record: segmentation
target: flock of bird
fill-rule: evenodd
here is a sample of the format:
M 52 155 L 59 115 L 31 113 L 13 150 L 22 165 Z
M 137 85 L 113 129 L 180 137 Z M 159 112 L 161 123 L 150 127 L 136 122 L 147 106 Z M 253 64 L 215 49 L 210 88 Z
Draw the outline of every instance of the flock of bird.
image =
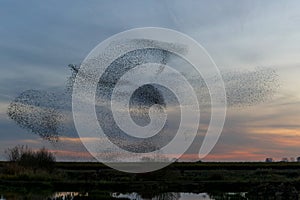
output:
M 172 120 L 166 122 L 165 126 L 160 133 L 149 138 L 139 138 L 133 137 L 123 132 L 115 123 L 112 112 L 110 108 L 110 99 L 114 88 L 121 76 L 134 67 L 141 64 L 154 62 L 156 63 L 167 64 L 175 55 L 170 52 L 156 48 L 135 50 L 120 57 L 110 64 L 98 82 L 96 94 L 96 110 L 99 123 L 107 137 L 115 144 L 126 150 L 138 153 L 150 152 L 159 149 L 168 143 L 175 135 L 170 133 L 170 129 L 175 130 L 179 126 Z M 47 140 L 54 141 L 59 141 L 59 136 L 70 137 L 78 137 L 75 128 L 72 116 L 72 90 L 74 82 L 80 68 L 75 65 L 68 65 L 72 72 L 72 74 L 68 79 L 65 89 L 53 91 L 31 90 L 25 91 L 15 98 L 10 104 L 7 112 L 9 117 L 15 121 L 19 126 Z M 277 90 L 279 86 L 279 80 L 278 75 L 274 69 L 262 67 L 247 71 L 235 70 L 221 72 L 226 91 L 228 107 L 241 107 L 255 105 L 270 100 Z M 158 85 L 152 84 L 148 84 L 143 86 L 136 90 L 130 100 L 130 113 L 133 119 L 138 125 L 143 126 L 147 125 L 150 119 L 148 113 L 151 106 L 157 104 L 166 109 L 179 104 L 175 96 L 168 90 Z M 200 104 L 205 104 L 209 105 L 210 97 L 205 92 L 207 88 L 201 77 L 195 77 L 183 72 L 182 73 L 192 84 L 196 92 L 197 91 Z M 180 120 L 180 112 L 177 112 L 175 116 L 175 122 Z M 167 92 L 169 95 L 163 95 L 162 92 Z M 164 71 L 163 67 L 159 70 Z

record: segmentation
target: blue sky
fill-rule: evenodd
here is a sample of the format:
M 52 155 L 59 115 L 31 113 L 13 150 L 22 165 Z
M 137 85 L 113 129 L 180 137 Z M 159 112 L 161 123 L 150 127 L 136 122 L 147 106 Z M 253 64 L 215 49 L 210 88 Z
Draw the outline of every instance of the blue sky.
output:
M 170 28 L 186 33 L 205 47 L 221 70 L 237 69 L 242 71 L 251 70 L 259 66 L 272 68 L 279 74 L 281 87 L 278 93 L 268 102 L 243 108 L 233 108 L 229 109 L 224 132 L 211 156 L 212 160 L 259 160 L 265 157 L 281 157 L 298 156 L 298 150 L 300 134 L 299 122 L 300 118 L 299 110 L 300 102 L 299 82 L 300 62 L 300 2 L 295 0 L 281 1 L 246 1 L 231 0 L 227 1 L 199 1 L 195 0 L 179 1 L 141 1 L 137 0 L 117 1 L 43 1 L 31 0 L 25 1 L 4 0 L 0 2 L 0 134 L 0 158 L 5 148 L 21 143 L 36 147 L 44 146 L 61 151 L 71 151 L 76 144 L 69 141 L 67 149 L 60 149 L 59 145 L 55 146 L 20 128 L 6 114 L 9 103 L 22 92 L 29 89 L 46 90 L 62 90 L 71 71 L 66 66 L 71 63 L 80 63 L 90 51 L 100 42 L 112 35 L 133 28 L 151 26 Z

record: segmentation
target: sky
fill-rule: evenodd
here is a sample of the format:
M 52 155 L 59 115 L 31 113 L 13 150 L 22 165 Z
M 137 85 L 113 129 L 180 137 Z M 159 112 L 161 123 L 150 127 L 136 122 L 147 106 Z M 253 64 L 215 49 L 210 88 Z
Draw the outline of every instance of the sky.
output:
M 92 158 L 80 143 L 78 139 L 68 136 L 60 138 L 64 142 L 58 143 L 50 142 L 18 126 L 7 114 L 7 110 L 11 102 L 23 92 L 30 89 L 49 91 L 63 90 L 71 73 L 67 66 L 72 63 L 79 64 L 95 46 L 110 36 L 129 29 L 141 27 L 161 27 L 173 29 L 189 35 L 203 46 L 209 53 L 221 71 L 235 70 L 242 72 L 250 71 L 258 67 L 264 67 L 274 70 L 278 76 L 278 90 L 267 101 L 255 103 L 254 105 L 232 106 L 228 107 L 225 125 L 221 136 L 216 146 L 204 160 L 211 161 L 263 161 L 267 156 L 279 160 L 283 157 L 300 157 L 300 94 L 299 87 L 300 81 L 298 77 L 300 70 L 300 2 L 296 0 L 279 1 L 237 0 L 221 1 L 173 0 L 141 1 L 137 0 L 119 1 L 102 0 L 76 1 L 43 1 L 31 0 L 25 1 L 3 0 L 0 3 L 0 135 L 0 158 L 5 159 L 4 150 L 19 144 L 24 144 L 33 148 L 46 147 L 56 153 L 58 160 L 91 160 Z

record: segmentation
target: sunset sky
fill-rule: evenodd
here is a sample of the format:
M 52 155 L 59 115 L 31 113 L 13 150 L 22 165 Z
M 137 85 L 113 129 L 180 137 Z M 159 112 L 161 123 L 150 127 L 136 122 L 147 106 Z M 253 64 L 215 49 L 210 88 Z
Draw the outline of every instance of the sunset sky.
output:
M 132 28 L 143 27 L 163 27 L 173 29 L 189 35 L 202 45 L 209 53 L 221 71 L 236 70 L 242 72 L 250 71 L 260 67 L 265 67 L 274 70 L 278 76 L 278 86 L 276 92 L 266 101 L 244 106 L 234 105 L 228 107 L 226 122 L 221 136 L 216 146 L 205 160 L 222 161 L 262 161 L 268 156 L 280 161 L 284 157 L 300 157 L 300 78 L 300 2 L 296 0 L 279 1 L 237 0 L 222 1 L 174 0 L 141 1 L 137 0 L 121 1 L 99 1 L 95 0 L 87 1 L 31 1 L 1 0 L 0 5 L 0 137 L 0 159 L 5 159 L 4 150 L 18 144 L 23 144 L 33 148 L 46 147 L 56 153 L 58 160 L 93 160 L 81 144 L 78 138 L 68 135 L 60 138 L 61 142 L 55 143 L 44 140 L 39 136 L 19 127 L 7 114 L 8 104 L 24 91 L 32 89 L 36 90 L 55 91 L 63 90 L 71 73 L 67 66 L 71 63 L 79 64 L 96 45 L 110 36 Z

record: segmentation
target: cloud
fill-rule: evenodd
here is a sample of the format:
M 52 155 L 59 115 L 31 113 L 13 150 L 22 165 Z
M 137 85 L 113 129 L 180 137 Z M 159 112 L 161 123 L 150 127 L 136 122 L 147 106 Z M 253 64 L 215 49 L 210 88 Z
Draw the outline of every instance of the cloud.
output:
M 259 160 L 262 161 L 267 157 L 272 157 L 279 161 L 283 157 L 297 157 L 298 155 L 299 140 L 300 136 L 299 115 L 300 107 L 299 100 L 292 95 L 290 98 L 282 98 L 280 95 L 272 101 L 242 109 L 238 108 L 233 108 L 228 110 L 227 119 L 220 139 L 215 147 L 208 157 L 204 160 L 221 160 L 242 161 L 251 160 L 255 161 Z

